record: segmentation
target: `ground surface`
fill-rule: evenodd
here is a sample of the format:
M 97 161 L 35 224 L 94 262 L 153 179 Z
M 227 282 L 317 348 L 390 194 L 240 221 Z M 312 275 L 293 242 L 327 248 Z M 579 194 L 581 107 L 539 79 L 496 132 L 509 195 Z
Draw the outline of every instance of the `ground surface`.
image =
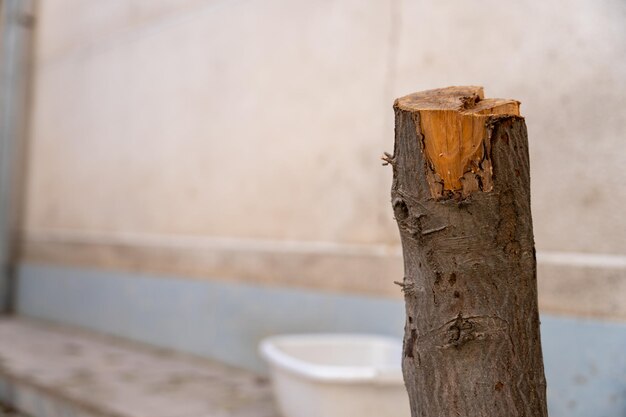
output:
M 277 417 L 271 397 L 269 382 L 263 378 L 210 361 L 150 348 L 110 338 L 25 320 L 0 319 L 0 400 L 36 417 L 53 417 L 71 415 L 79 417 L 109 416 L 116 417 Z M 15 417 L 10 408 L 0 409 L 0 417 Z

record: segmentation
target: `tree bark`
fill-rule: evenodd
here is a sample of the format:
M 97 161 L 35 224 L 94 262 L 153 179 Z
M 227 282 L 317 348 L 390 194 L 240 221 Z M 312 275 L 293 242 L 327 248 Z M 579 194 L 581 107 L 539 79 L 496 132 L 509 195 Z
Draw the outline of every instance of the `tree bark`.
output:
M 481 87 L 451 87 L 418 93 L 398 99 L 395 103 L 395 153 L 384 158 L 393 168 L 392 205 L 400 233 L 403 250 L 405 274 L 402 284 L 406 306 L 406 319 L 402 367 L 413 417 L 515 417 L 547 417 L 544 373 L 539 332 L 535 256 L 530 205 L 530 187 L 527 133 L 524 119 L 519 116 L 519 103 L 512 100 L 484 99 Z

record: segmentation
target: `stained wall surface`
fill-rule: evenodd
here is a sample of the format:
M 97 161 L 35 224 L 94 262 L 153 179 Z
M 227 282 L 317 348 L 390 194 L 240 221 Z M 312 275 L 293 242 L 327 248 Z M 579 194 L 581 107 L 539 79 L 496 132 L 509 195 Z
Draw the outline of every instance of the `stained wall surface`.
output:
M 326 0 L 317 2 L 255 1 L 144 0 L 95 2 L 59 0 L 41 2 L 39 12 L 26 231 L 33 232 L 62 230 L 157 235 L 189 235 L 392 245 L 398 242 L 388 202 L 390 171 L 378 166 L 381 152 L 391 150 L 393 130 L 391 104 L 395 97 L 418 90 L 448 85 L 483 84 L 488 95 L 520 99 L 528 123 L 532 163 L 532 193 L 537 246 L 541 250 L 626 254 L 625 184 L 622 178 L 626 158 L 622 130 L 626 120 L 626 6 L 618 1 L 497 2 L 371 2 Z
M 326 0 L 313 2 L 165 0 L 113 0 L 109 1 L 47 0 L 38 3 L 27 165 L 25 210 L 22 227 L 21 252 L 23 261 L 141 272 L 397 298 L 401 295 L 393 282 L 403 276 L 398 237 L 389 202 L 391 171 L 379 165 L 382 151 L 392 151 L 394 98 L 414 91 L 450 85 L 484 85 L 488 96 L 520 99 L 529 130 L 532 183 L 532 203 L 539 264 L 540 305 L 543 311 L 626 320 L 626 237 L 626 184 L 622 179 L 626 159 L 622 129 L 626 122 L 626 8 L 621 1 L 514 2 L 408 1 L 373 2 Z

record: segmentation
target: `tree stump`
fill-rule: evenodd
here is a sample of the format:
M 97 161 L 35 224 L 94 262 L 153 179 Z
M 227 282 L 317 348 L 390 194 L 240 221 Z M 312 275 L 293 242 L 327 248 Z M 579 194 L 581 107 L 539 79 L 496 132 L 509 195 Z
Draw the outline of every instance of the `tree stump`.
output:
M 393 167 L 392 204 L 402 241 L 405 275 L 401 285 L 405 296 L 406 318 L 402 368 L 413 417 L 515 417 L 547 417 L 544 373 L 539 332 L 535 254 L 530 204 L 529 158 L 525 121 L 519 114 L 519 102 L 514 100 L 484 99 L 482 87 L 450 87 L 412 94 L 395 101 L 395 153 L 384 158 Z

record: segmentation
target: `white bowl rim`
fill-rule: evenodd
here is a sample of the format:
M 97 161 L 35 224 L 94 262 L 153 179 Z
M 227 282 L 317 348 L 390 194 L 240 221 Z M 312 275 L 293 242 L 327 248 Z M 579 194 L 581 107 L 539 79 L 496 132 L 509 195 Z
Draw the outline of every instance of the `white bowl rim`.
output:
M 395 385 L 404 384 L 401 370 L 397 367 L 355 366 L 321 365 L 312 363 L 296 358 L 283 352 L 277 345 L 282 342 L 303 343 L 314 341 L 364 341 L 387 344 L 400 349 L 402 345 L 400 340 L 392 337 L 372 334 L 325 333 L 313 333 L 309 334 L 293 334 L 272 336 L 262 340 L 259 345 L 259 353 L 272 367 L 276 367 L 300 377 L 312 380 L 336 383 L 365 383 L 387 385 Z

